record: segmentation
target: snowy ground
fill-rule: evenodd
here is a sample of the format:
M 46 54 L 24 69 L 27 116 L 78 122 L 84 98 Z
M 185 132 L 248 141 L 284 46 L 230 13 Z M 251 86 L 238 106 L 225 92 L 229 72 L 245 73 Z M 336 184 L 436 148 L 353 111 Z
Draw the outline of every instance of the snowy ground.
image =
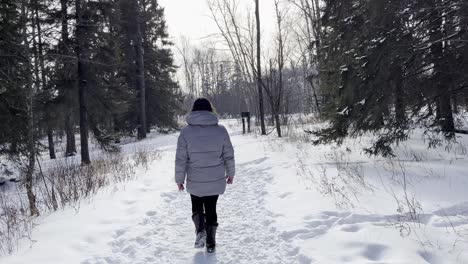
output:
M 237 131 L 239 127 L 230 122 L 229 126 L 236 153 L 237 173 L 234 183 L 219 200 L 218 213 L 219 223 L 217 253 L 209 255 L 193 246 L 194 235 L 190 215 L 190 200 L 188 194 L 178 192 L 173 181 L 173 167 L 177 134 L 157 136 L 136 145 L 126 145 L 127 151 L 144 145 L 161 151 L 161 159 L 153 163 L 149 171 L 140 170 L 137 180 L 105 188 L 90 201 L 83 202 L 79 208 L 72 208 L 39 218 L 32 235 L 33 243 L 23 240 L 19 252 L 11 256 L 0 258 L 0 263 L 90 263 L 337 263 L 432 263 L 468 263 L 468 166 L 463 146 L 456 146 L 448 152 L 442 149 L 428 151 L 418 136 L 399 148 L 397 159 L 368 158 L 359 152 L 364 141 L 353 141 L 342 147 L 322 146 L 314 147 L 304 142 L 285 139 L 276 139 L 274 135 L 268 137 L 244 136 Z

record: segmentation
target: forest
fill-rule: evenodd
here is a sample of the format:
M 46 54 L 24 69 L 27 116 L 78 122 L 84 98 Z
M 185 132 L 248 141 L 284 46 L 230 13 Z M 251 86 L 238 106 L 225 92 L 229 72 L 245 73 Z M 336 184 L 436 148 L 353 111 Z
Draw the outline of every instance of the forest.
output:
M 217 49 L 215 40 L 202 47 L 191 46 L 189 42 L 182 40 L 178 50 L 183 58 L 184 83 L 190 97 L 207 96 L 215 101 L 230 102 L 221 106 L 219 111 L 236 114 L 246 109 L 259 114 L 263 111 L 272 116 L 272 123 L 277 124 L 277 133 L 281 137 L 281 126 L 287 124 L 287 115 L 298 113 L 315 113 L 329 122 L 329 127 L 318 131 L 308 131 L 318 137 L 316 143 L 338 142 L 347 137 L 357 137 L 367 132 L 379 134 L 379 140 L 367 150 L 372 154 L 391 156 L 391 145 L 405 140 L 409 132 L 416 127 L 424 127 L 433 144 L 438 144 L 440 138 L 431 136 L 442 135 L 448 139 L 453 138 L 457 130 L 466 107 L 467 73 L 468 6 L 464 1 L 314 1 L 302 0 L 274 1 L 275 15 L 275 28 L 274 35 L 267 45 L 259 42 L 257 18 L 249 6 L 245 7 L 241 1 L 226 0 L 208 1 L 210 14 L 219 29 L 219 41 L 223 41 L 225 49 Z M 265 98 L 265 104 L 258 103 L 258 97 Z
M 399 160 L 401 146 L 420 133 L 425 151 L 417 160 L 433 149 L 452 150 L 460 145 L 468 131 L 468 2 L 464 0 L 348 0 L 208 0 L 200 2 L 217 31 L 196 41 L 189 37 L 175 33 L 166 17 L 166 7 L 158 0 L 0 0 L 0 241 L 0 255 L 14 252 L 20 240 L 31 236 L 35 219 L 61 209 L 78 206 L 81 200 L 99 194 L 100 189 L 117 183 L 131 181 L 139 175 L 156 167 L 156 162 L 165 157 L 158 138 L 177 133 L 194 100 L 203 96 L 212 102 L 220 119 L 227 121 L 229 130 L 238 129 L 242 112 L 251 112 L 254 135 L 267 140 L 294 140 L 301 137 L 300 151 L 346 146 L 346 152 L 351 152 L 347 142 L 366 138 L 356 151 L 371 159 Z M 406 196 L 406 178 L 404 179 L 405 209 L 410 216 L 416 215 L 420 205 Z M 327 193 L 343 194 L 328 179 L 314 182 L 321 187 L 327 180 Z M 267 20 L 262 11 L 267 4 L 273 10 Z M 351 182 L 342 188 L 354 188 Z M 298 167 L 305 166 L 301 158 Z
M 64 156 L 74 156 L 80 151 L 81 163 L 86 164 L 91 162 L 89 154 L 89 132 L 102 148 L 115 152 L 120 136 L 136 134 L 139 139 L 144 139 L 151 127 L 175 127 L 174 115 L 179 112 L 182 95 L 178 83 L 172 78 L 175 68 L 162 8 L 154 1 L 38 1 L 2 1 L 0 8 L 1 20 L 0 34 L 1 38 L 0 59 L 1 84 L 0 93 L 1 108 L 0 113 L 1 132 L 0 141 L 0 154 L 24 164 L 26 187 L 31 205 L 31 214 L 39 214 L 34 207 L 34 195 L 32 191 L 33 178 L 37 156 L 41 149 L 47 148 L 51 159 L 56 157 L 54 144 L 57 139 L 65 143 Z M 79 149 L 75 140 L 76 132 L 80 134 Z M 47 143 L 41 142 L 41 138 L 47 138 Z

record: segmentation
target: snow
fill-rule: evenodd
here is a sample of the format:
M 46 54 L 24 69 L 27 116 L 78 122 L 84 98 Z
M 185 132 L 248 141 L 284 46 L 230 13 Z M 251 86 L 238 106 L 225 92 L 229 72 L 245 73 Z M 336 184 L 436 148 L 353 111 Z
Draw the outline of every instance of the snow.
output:
M 411 9 L 409 8 L 405 8 L 404 10 L 400 12 L 400 14 L 404 14 L 409 12 Z
M 358 102 L 357 104 L 360 105 L 365 105 L 366 101 L 365 97 L 364 99 Z
M 415 133 L 410 140 L 396 149 L 397 157 L 393 159 L 369 158 L 361 153 L 362 146 L 372 141 L 372 137 L 348 141 L 341 147 L 330 145 L 315 146 L 292 137 L 279 139 L 273 136 L 242 135 L 239 124 L 232 120 L 223 120 L 230 131 L 236 154 L 237 176 L 218 203 L 218 219 L 220 224 L 217 237 L 217 252 L 211 255 L 192 247 L 195 237 L 191 219 L 190 199 L 187 193 L 177 191 L 173 179 L 175 147 L 177 134 L 151 136 L 147 141 L 126 144 L 122 151 L 129 152 L 144 146 L 161 152 L 161 159 L 153 162 L 149 170 L 139 169 L 135 180 L 110 186 L 101 190 L 95 197 L 82 203 L 78 208 L 71 208 L 38 218 L 30 240 L 22 240 L 18 253 L 0 258 L 1 264 L 33 263 L 37 264 L 70 263 L 92 264 L 97 263 L 325 263 L 468 263 L 468 184 L 466 156 L 463 145 L 457 145 L 447 152 L 444 148 L 428 150 L 419 133 Z M 412 217 L 406 207 L 413 197 L 419 202 Z M 460 141 L 468 144 L 468 137 L 463 136 Z
M 6 160 L 4 161 L 0 161 L 0 185 L 2 185 L 8 182 L 9 181 L 16 181 L 18 173 L 17 168 L 16 168 L 10 164 L 11 163 Z
M 382 43 L 387 39 L 384 37 L 381 37 L 377 38 L 375 40 L 375 38 L 371 40 L 371 42 L 376 43 L 377 42 Z
M 343 22 L 347 24 L 348 24 L 352 21 L 353 17 L 354 16 L 350 16 L 348 17 L 343 19 Z
M 339 115 L 347 116 L 348 115 L 350 110 L 349 109 L 348 107 L 345 107 L 343 110 L 338 112 Z

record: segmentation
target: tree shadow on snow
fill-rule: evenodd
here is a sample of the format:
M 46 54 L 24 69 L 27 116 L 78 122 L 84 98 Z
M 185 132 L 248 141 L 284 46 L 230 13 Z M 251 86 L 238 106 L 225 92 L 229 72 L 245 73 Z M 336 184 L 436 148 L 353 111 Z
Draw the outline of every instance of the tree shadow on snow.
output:
M 193 264 L 213 264 L 218 263 L 216 252 L 214 253 L 207 253 L 204 251 L 198 251 L 194 256 L 193 260 Z

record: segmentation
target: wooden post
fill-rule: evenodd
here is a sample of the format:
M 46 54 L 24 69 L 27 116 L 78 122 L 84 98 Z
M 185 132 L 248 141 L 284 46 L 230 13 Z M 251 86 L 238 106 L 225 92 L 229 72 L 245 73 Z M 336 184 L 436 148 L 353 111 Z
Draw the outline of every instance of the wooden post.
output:
M 248 129 L 248 133 L 252 132 L 251 131 L 250 126 L 250 112 L 241 112 L 241 116 L 243 125 L 243 134 L 245 134 L 245 120 L 244 118 L 248 119 L 247 120 Z
M 245 120 L 242 116 L 242 120 L 243 134 L 245 134 L 246 133 L 245 128 Z

